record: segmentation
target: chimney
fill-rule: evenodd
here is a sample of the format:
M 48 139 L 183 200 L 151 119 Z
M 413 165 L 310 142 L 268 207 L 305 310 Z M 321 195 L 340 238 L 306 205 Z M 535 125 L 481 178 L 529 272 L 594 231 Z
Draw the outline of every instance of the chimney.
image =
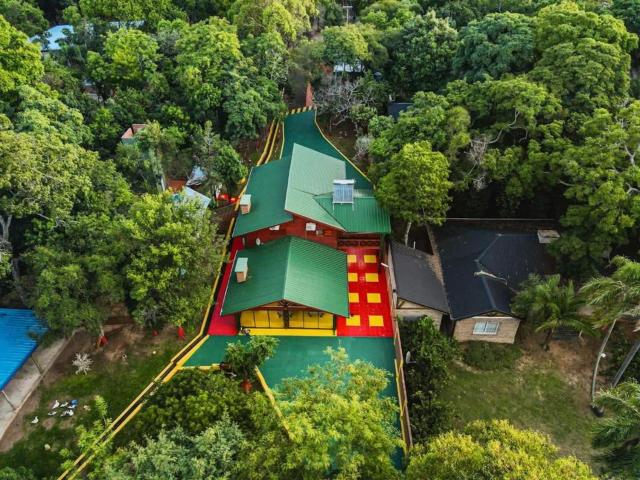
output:
M 333 203 L 336 204 L 353 204 L 354 190 L 355 180 L 334 179 L 333 184 Z
M 242 283 L 246 281 L 248 276 L 248 258 L 244 257 L 240 257 L 236 259 L 235 267 L 234 272 L 235 270 L 236 278 L 238 283 Z
M 247 214 L 250 212 L 251 208 L 251 195 L 249 194 L 243 194 L 240 199 L 240 206 L 241 214 Z

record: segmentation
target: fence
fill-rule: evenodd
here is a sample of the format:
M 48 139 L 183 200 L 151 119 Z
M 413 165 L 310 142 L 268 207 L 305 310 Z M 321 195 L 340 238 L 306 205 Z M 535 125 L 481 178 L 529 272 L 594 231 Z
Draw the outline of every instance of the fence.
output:
M 400 410 L 400 421 L 402 434 L 405 446 L 405 451 L 412 447 L 412 439 L 406 390 L 403 367 L 404 363 L 401 341 L 398 324 L 394 320 L 393 325 L 393 334 L 395 354 L 395 367 L 397 387 Z

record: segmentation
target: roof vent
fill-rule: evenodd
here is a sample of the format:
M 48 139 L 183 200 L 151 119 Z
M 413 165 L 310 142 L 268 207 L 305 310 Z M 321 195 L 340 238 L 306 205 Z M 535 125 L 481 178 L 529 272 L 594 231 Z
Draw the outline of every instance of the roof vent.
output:
M 555 230 L 549 230 L 541 229 L 537 231 L 539 243 L 544 244 L 549 244 L 560 238 L 559 233 Z
M 244 215 L 249 213 L 251 209 L 251 194 L 243 194 L 240 199 L 240 203 L 239 201 L 241 213 Z
M 238 283 L 242 283 L 246 281 L 248 276 L 248 258 L 244 257 L 237 258 L 234 271 L 236 275 L 236 279 Z
M 333 182 L 333 204 L 353 204 L 354 200 L 354 190 L 355 180 L 349 180 L 335 179 Z

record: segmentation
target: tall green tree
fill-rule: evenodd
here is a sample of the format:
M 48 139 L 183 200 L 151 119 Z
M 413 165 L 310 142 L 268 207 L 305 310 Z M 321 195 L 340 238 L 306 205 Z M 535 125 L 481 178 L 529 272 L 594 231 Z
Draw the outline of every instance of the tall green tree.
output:
M 152 328 L 158 328 L 166 324 L 182 325 L 196 322 L 208 298 L 212 276 L 221 262 L 222 238 L 217 234 L 209 212 L 201 210 L 196 202 L 177 203 L 171 195 L 166 193 L 155 195 L 144 195 L 134 203 L 122 225 L 118 240 L 128 247 L 128 264 L 124 269 L 132 316 L 137 323 Z
M 453 184 L 449 180 L 449 163 L 444 155 L 431 149 L 431 144 L 425 141 L 405 145 L 390 161 L 388 173 L 379 180 L 375 194 L 381 205 L 388 209 L 391 214 L 405 221 L 407 225 L 404 237 L 406 245 L 412 223 L 424 224 L 429 223 L 440 224 L 444 221 L 449 204 L 449 191 Z
M 418 91 L 436 91 L 443 87 L 452 76 L 452 60 L 458 47 L 458 33 L 449 23 L 446 19 L 438 18 L 434 12 L 430 11 L 422 16 L 418 16 L 404 24 L 402 28 L 389 37 L 387 48 L 390 54 L 389 71 L 390 81 L 406 94 L 412 94 Z
M 353 65 L 370 59 L 370 55 L 367 42 L 356 24 L 349 24 L 347 25 L 324 28 L 323 33 L 324 51 L 323 58 L 331 65 L 342 64 Z
M 282 462 L 300 469 L 300 478 L 323 478 L 329 474 L 352 478 L 391 479 L 399 477 L 391 461 L 391 456 L 402 444 L 394 425 L 397 408 L 392 398 L 381 396 L 388 383 L 387 373 L 359 359 L 350 364 L 345 349 L 334 350 L 327 349 L 329 361 L 323 365 L 310 367 L 306 377 L 286 379 L 277 393 L 277 402 L 287 426 L 292 445 L 291 449 L 283 453 Z
M 160 58 L 158 54 L 158 44 L 153 38 L 140 30 L 123 28 L 107 34 L 104 46 L 104 54 L 89 51 L 87 58 L 89 72 L 96 83 L 108 85 L 112 87 L 134 87 L 141 88 L 157 70 L 157 63 Z
M 553 275 L 544 279 L 534 274 L 521 286 L 519 291 L 514 298 L 511 308 L 515 314 L 532 322 L 537 332 L 546 330 L 547 334 L 543 346 L 547 348 L 555 331 L 560 328 L 570 328 L 579 332 L 594 333 L 591 324 L 579 312 L 580 308 L 584 303 L 578 295 L 571 280 L 563 284 L 560 275 Z
M 12 94 L 20 85 L 33 85 L 40 80 L 44 72 L 44 68 L 41 60 L 38 46 L 28 42 L 26 35 L 15 28 L 0 15 L 0 101 L 4 103 L 12 101 Z
M 629 87 L 630 52 L 637 47 L 637 36 L 627 32 L 623 22 L 609 15 L 585 11 L 574 2 L 564 2 L 546 7 L 539 12 L 536 22 L 535 35 L 536 48 L 540 55 L 540 59 L 531 73 L 531 78 L 546 85 L 555 94 L 560 98 L 567 107 L 578 112 L 590 112 L 599 107 L 612 109 L 623 103 L 627 96 Z
M 451 432 L 440 435 L 424 446 L 417 446 L 412 450 L 406 476 L 408 480 L 428 479 L 433 480 L 476 479 L 474 478 L 526 480 L 534 478 L 543 478 L 551 480 L 562 480 L 570 478 L 577 480 L 594 480 L 598 478 L 591 472 L 590 467 L 571 456 L 557 457 L 558 449 L 544 435 L 534 431 L 517 429 L 504 420 L 478 421 L 469 424 L 461 433 Z
M 38 7 L 37 2 L 29 0 L 0 0 L 0 13 L 9 23 L 29 36 L 34 36 L 43 33 L 48 27 L 48 23 L 44 16 L 43 11 Z
M 505 74 L 516 74 L 528 71 L 533 64 L 535 58 L 533 33 L 534 29 L 534 19 L 528 16 L 516 13 L 505 12 L 488 15 L 477 21 L 473 21 L 461 30 L 459 38 L 460 43 L 453 64 L 457 73 L 469 81 L 479 81 L 488 76 L 498 80 Z
M 616 478 L 632 480 L 640 475 L 640 385 L 636 382 L 625 382 L 617 387 L 600 393 L 595 401 L 600 408 L 606 408 L 609 413 L 606 417 L 599 419 L 595 426 L 592 445 L 603 453 L 598 456 L 607 466 L 607 473 L 612 474 Z

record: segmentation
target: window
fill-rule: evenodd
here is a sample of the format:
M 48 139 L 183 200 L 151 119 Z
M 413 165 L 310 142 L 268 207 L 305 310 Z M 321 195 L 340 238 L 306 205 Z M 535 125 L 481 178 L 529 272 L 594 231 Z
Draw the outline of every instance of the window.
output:
M 309 223 L 306 223 L 305 230 L 308 232 L 315 232 L 316 230 L 316 224 L 311 222 L 307 222 Z
M 474 324 L 473 333 L 475 335 L 496 335 L 498 331 L 499 322 L 493 321 L 479 321 Z

